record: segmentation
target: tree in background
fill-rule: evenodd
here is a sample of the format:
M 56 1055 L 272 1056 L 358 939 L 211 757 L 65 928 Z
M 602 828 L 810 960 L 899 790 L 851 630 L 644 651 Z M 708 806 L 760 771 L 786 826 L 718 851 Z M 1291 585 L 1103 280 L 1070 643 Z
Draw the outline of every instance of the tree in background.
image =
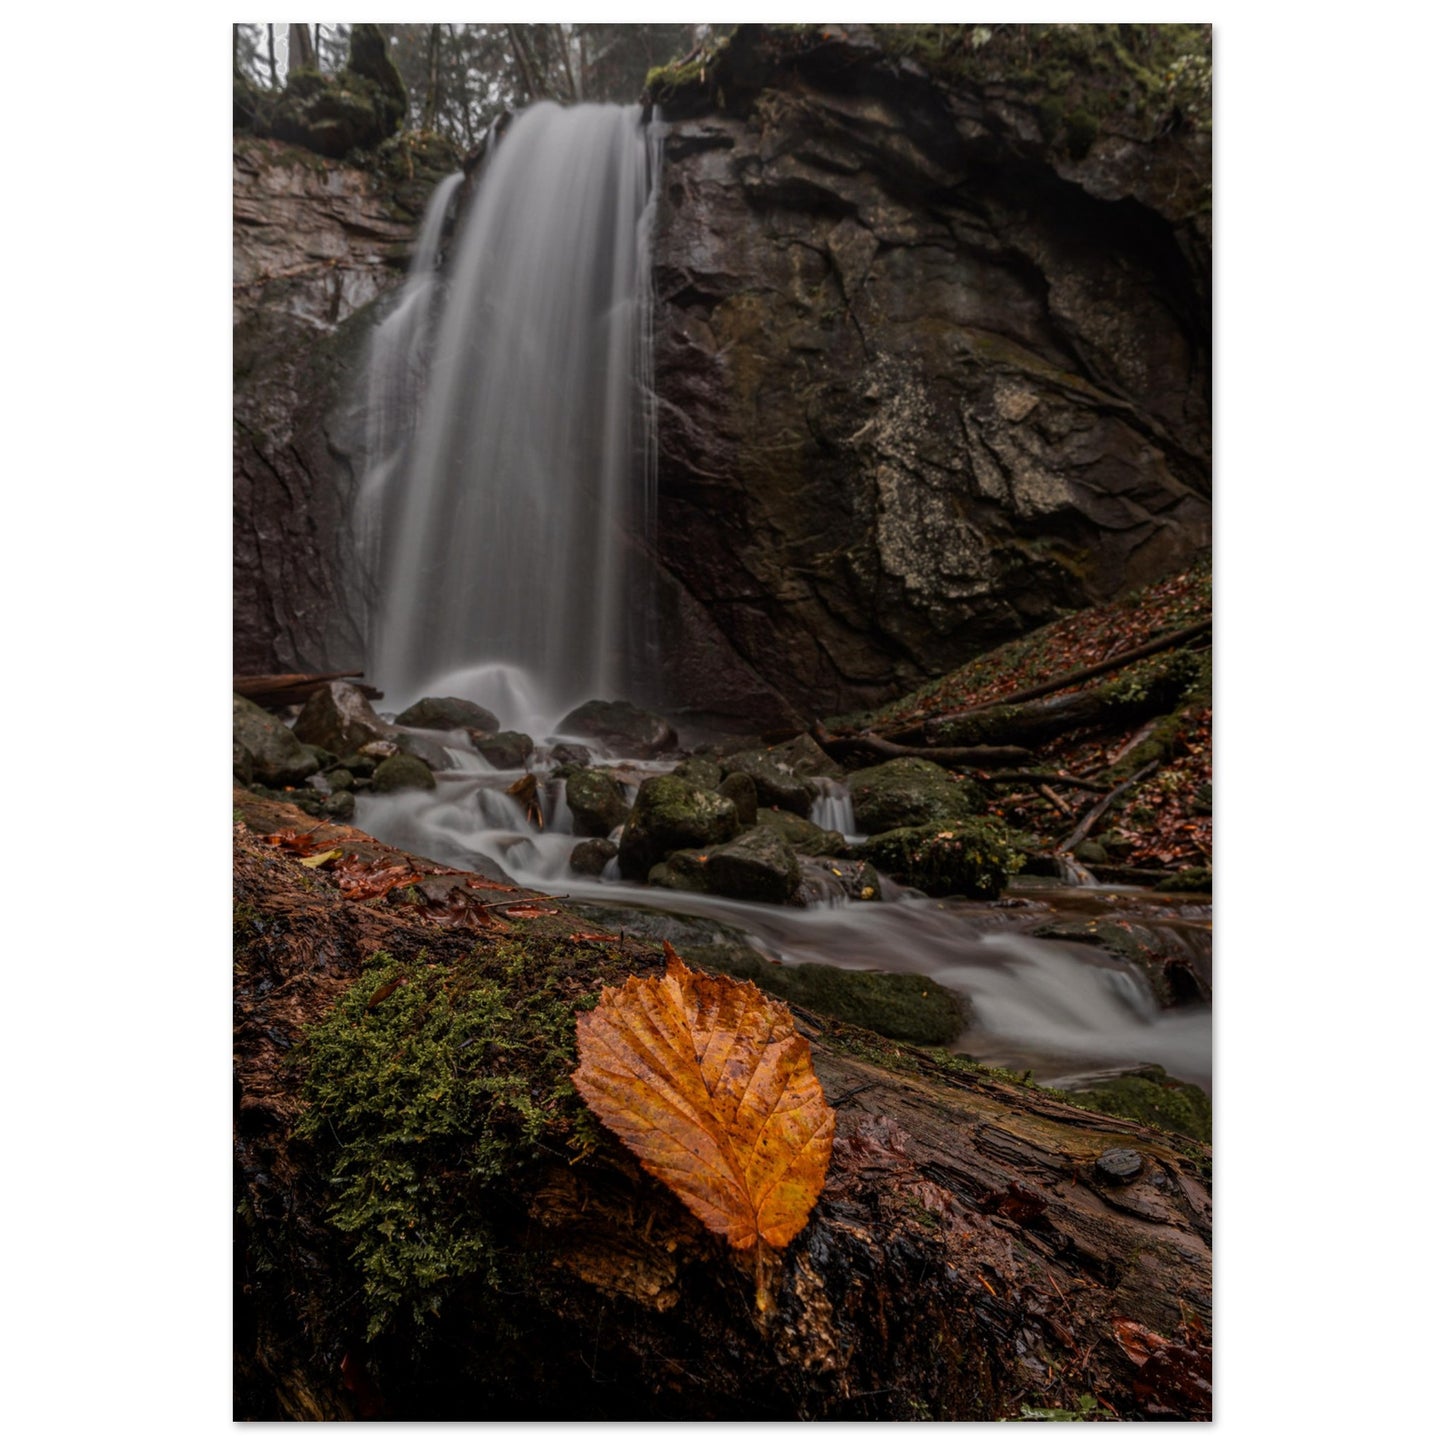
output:
M 679 24 L 430 24 L 383 24 L 389 56 L 404 80 L 409 100 L 407 128 L 437 132 L 467 150 L 477 144 L 495 117 L 544 98 L 566 104 L 582 101 L 633 102 L 640 96 L 648 70 L 689 53 L 711 26 Z M 352 25 L 251 23 L 233 24 L 233 70 L 246 84 L 261 90 L 278 91 L 293 70 L 338 75 L 347 62 Z

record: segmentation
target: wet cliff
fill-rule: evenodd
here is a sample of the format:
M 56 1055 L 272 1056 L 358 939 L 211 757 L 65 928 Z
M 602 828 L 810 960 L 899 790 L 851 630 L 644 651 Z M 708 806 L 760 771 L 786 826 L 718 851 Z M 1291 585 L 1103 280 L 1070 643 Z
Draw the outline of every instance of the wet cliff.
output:
M 1160 575 L 1199 554 L 1210 533 L 1210 70 L 1207 26 L 742 27 L 719 49 L 649 79 L 669 126 L 656 244 L 660 555 L 676 604 L 664 610 L 671 675 L 684 681 L 682 702 L 719 710 L 761 678 L 802 710 L 833 712 L 890 696 L 1030 628 Z
M 372 324 L 401 279 L 429 190 L 455 162 L 437 143 L 401 136 L 357 164 L 325 158 L 314 150 L 241 132 L 233 144 L 233 665 L 237 674 L 358 666 L 362 655 L 354 602 L 344 595 L 340 557 L 347 538 L 346 516 L 358 439 L 354 400 Z

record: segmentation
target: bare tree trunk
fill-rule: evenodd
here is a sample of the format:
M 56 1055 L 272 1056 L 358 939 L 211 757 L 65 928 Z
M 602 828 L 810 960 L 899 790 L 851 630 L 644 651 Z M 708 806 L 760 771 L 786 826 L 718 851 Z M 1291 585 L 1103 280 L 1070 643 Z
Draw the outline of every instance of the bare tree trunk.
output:
M 570 59 L 570 42 L 567 34 L 560 23 L 554 26 L 556 30 L 561 51 L 570 97 L 575 102 L 580 98 Z
M 522 81 L 529 99 L 540 99 L 540 91 L 530 63 L 526 48 L 517 25 L 507 23 L 506 28 L 509 40 L 521 74 Z
M 423 114 L 423 129 L 435 130 L 439 106 L 440 35 L 441 25 L 437 22 L 430 27 L 428 43 L 428 81 Z
M 290 23 L 288 37 L 289 45 L 288 70 L 315 70 L 317 66 L 316 55 L 309 28 L 306 24 Z
M 267 50 L 271 87 L 274 89 L 279 87 L 278 73 L 275 49 L 274 23 L 268 23 L 266 27 L 267 35 Z

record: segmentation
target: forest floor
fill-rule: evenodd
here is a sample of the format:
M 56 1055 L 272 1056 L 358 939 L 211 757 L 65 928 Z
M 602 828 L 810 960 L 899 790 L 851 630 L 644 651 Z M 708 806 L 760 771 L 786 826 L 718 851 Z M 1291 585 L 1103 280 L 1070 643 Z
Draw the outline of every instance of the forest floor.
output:
M 1124 882 L 1130 871 L 1161 874 L 1189 870 L 1196 885 L 1212 860 L 1212 645 L 1207 629 L 1179 645 L 1096 677 L 1048 691 L 1050 703 L 1110 683 L 1116 696 L 1134 684 L 1141 695 L 1163 668 L 1183 662 L 1187 673 L 1153 716 L 1140 719 L 1138 709 L 1119 708 L 1106 717 L 1033 744 L 1034 769 L 1076 778 L 1117 782 L 1150 760 L 1159 766 L 1123 794 L 1103 822 L 1093 863 L 1103 863 Z M 1206 559 L 1108 604 L 1081 611 L 984 654 L 955 671 L 869 713 L 839 721 L 883 737 L 929 729 L 957 715 L 997 707 L 1022 691 L 1045 688 L 1049 681 L 1096 668 L 1162 638 L 1209 623 L 1212 606 L 1211 559 Z M 1070 821 L 1041 791 L 1026 787 L 994 800 L 991 812 L 1043 840 L 1067 835 Z

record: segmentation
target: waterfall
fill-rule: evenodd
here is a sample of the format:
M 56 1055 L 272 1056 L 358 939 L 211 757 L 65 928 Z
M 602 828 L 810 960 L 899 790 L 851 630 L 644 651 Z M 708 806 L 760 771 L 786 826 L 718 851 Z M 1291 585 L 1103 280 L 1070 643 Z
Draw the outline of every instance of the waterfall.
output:
M 382 545 L 394 520 L 387 515 L 387 503 L 398 504 L 401 498 L 393 475 L 404 460 L 424 382 L 426 353 L 438 284 L 437 266 L 447 209 L 464 176 L 459 171 L 443 179 L 429 199 L 408 274 L 396 302 L 374 334 L 369 351 L 365 392 L 365 469 L 357 499 L 354 530 L 357 541 L 357 569 L 364 597 L 375 597 L 381 585 Z
M 639 108 L 541 103 L 519 115 L 494 150 L 458 224 L 445 267 L 445 295 L 434 328 L 421 322 L 429 296 L 411 306 L 429 342 L 425 382 L 404 439 L 377 437 L 390 463 L 369 459 L 361 534 L 369 538 L 376 582 L 368 643 L 370 675 L 397 709 L 427 692 L 464 696 L 493 709 L 507 726 L 545 729 L 576 701 L 622 695 L 641 662 L 640 622 L 651 611 L 628 555 L 646 545 L 651 516 L 649 246 L 661 127 L 644 127 Z

